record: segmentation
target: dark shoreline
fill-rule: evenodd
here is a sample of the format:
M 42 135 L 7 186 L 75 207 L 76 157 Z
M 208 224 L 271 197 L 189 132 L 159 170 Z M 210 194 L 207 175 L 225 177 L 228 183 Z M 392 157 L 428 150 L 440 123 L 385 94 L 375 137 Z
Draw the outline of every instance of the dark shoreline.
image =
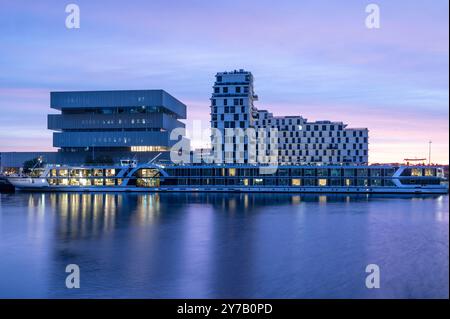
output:
M 14 186 L 7 181 L 6 177 L 2 176 L 0 176 L 0 193 L 10 193 L 15 192 L 15 190 Z

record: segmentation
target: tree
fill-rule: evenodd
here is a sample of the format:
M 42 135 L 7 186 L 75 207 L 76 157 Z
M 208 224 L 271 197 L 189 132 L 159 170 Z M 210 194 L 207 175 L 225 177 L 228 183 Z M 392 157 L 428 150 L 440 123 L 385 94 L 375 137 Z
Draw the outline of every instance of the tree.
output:
M 42 158 L 43 157 L 37 157 L 32 159 L 31 159 L 24 162 L 23 165 L 23 171 L 24 173 L 28 173 L 31 172 L 32 169 L 37 168 L 42 168 L 45 164 L 45 163 Z

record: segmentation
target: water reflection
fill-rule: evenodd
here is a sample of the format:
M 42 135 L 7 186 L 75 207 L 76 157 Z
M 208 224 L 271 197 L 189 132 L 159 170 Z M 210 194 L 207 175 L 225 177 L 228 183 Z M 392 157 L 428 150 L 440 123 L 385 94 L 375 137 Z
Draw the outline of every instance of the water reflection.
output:
M 383 297 L 400 296 L 413 285 L 412 297 L 424 297 L 427 291 L 433 296 L 442 296 L 448 289 L 448 242 L 448 196 L 348 195 L 269 194 L 175 193 L 19 193 L 11 195 L 1 195 L 0 229 L 9 231 L 0 233 L 0 252 L 3 265 L 17 264 L 14 254 L 23 256 L 21 262 L 34 265 L 44 277 L 37 283 L 40 293 L 36 295 L 31 278 L 26 297 L 148 297 L 197 298 L 212 297 L 223 298 L 268 297 Z M 389 270 L 394 289 L 381 292 L 368 292 L 361 283 L 364 273 L 364 264 L 378 262 Z M 80 265 L 83 276 L 82 289 L 68 291 L 65 287 L 65 266 L 71 262 Z M 416 284 L 408 277 L 421 275 L 426 280 Z M 22 241 L 22 231 L 29 240 Z M 418 284 L 433 288 L 423 290 Z M 434 275 L 429 277 L 430 268 Z
M 218 212 L 232 216 L 236 214 L 257 213 L 259 208 L 291 206 L 300 205 L 304 203 L 317 203 L 321 205 L 336 203 L 344 203 L 365 202 L 376 199 L 407 199 L 413 202 L 431 198 L 438 199 L 437 204 L 442 207 L 443 195 L 430 196 L 404 195 L 345 195 L 341 194 L 321 195 L 307 194 L 303 195 L 293 194 L 256 194 L 186 193 L 164 193 L 134 194 L 110 193 L 23 193 L 27 201 L 28 213 L 30 224 L 36 226 L 46 212 L 55 215 L 58 235 L 62 239 L 72 239 L 81 238 L 87 235 L 93 236 L 114 231 L 117 221 L 136 224 L 143 226 L 157 222 L 165 214 L 171 214 L 187 205 L 202 205 L 201 210 L 208 206 Z

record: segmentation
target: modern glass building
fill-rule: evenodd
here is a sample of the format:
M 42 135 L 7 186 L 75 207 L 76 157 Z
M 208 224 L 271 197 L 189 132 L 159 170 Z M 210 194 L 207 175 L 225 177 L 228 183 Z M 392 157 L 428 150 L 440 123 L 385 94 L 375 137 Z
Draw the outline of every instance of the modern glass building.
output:
M 94 91 L 72 92 L 51 92 L 51 108 L 59 110 L 61 114 L 48 114 L 48 128 L 55 131 L 53 135 L 53 146 L 64 152 L 94 151 L 105 152 L 120 152 L 124 151 L 141 152 L 167 152 L 177 140 L 170 140 L 170 132 L 175 128 L 184 126 L 180 119 L 186 119 L 186 106 L 178 100 L 163 90 L 128 90 L 126 91 Z

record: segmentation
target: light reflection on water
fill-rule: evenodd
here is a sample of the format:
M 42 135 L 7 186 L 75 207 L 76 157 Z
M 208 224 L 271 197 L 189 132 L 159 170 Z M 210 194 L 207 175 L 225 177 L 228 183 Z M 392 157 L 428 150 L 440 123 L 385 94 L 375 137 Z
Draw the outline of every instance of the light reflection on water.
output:
M 279 297 L 294 298 L 398 298 L 421 297 L 448 298 L 448 196 L 351 195 L 213 194 L 25 193 L 0 194 L 0 297 L 66 297 L 233 298 Z M 376 262 L 382 270 L 382 290 L 365 289 L 365 265 Z M 82 273 L 81 290 L 65 289 L 65 266 L 70 263 L 79 264 Z

